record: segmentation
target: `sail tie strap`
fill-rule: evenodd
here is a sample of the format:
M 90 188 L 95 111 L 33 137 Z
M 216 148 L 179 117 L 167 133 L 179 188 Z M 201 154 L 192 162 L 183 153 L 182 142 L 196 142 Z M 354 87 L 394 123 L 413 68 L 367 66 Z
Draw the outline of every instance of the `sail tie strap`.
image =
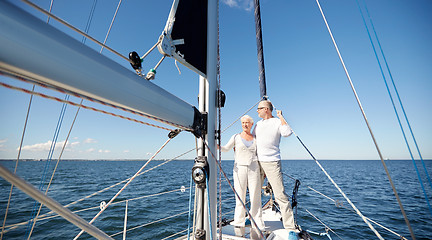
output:
M 425 199 L 430 212 L 432 216 L 432 208 L 428 199 L 428 197 L 416 163 L 414 158 L 403 127 L 396 107 L 386 78 L 380 61 L 373 41 L 367 24 L 362 10 L 358 1 L 357 3 L 366 29 L 378 64 L 389 96 L 395 113 L 407 147 L 410 155 L 417 174 L 418 179 L 422 188 Z M 384 53 L 370 16 L 365 2 L 364 4 L 365 8 L 377 42 L 382 56 L 392 83 L 395 92 L 400 106 L 411 134 L 411 136 L 415 145 L 420 159 L 430 186 L 432 189 L 432 183 L 428 172 L 424 162 L 418 145 L 407 116 L 397 89 L 389 67 Z

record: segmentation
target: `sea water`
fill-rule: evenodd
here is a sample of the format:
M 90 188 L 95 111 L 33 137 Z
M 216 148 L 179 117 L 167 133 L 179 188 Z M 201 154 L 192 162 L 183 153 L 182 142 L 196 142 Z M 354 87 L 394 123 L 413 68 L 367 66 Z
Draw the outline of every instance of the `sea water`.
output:
M 164 162 L 160 160 L 151 162 L 143 171 L 150 170 L 135 178 L 94 223 L 98 228 L 117 239 L 122 239 L 123 235 L 119 234 L 123 229 L 127 199 L 127 239 L 173 239 L 186 234 L 190 196 L 189 190 L 193 160 L 175 160 L 151 170 Z M 299 179 L 301 183 L 298 195 L 297 223 L 304 229 L 323 234 L 327 229 L 333 239 L 377 239 L 376 235 L 356 213 L 314 161 L 310 160 L 283 160 L 282 165 L 287 195 L 291 195 L 294 184 L 293 178 Z M 124 180 L 134 175 L 146 161 L 61 161 L 56 172 L 48 195 L 64 206 L 78 200 L 68 208 L 89 222 L 99 211 L 101 202 L 107 203 L 125 184 Z M 409 231 L 381 162 L 369 160 L 359 161 L 326 160 L 320 162 L 337 184 L 364 216 L 411 240 Z M 412 228 L 417 239 L 432 239 L 432 216 L 427 204 L 412 161 L 408 160 L 394 160 L 386 162 Z M 14 188 L 7 217 L 5 239 L 24 239 L 30 230 L 26 224 L 10 227 L 29 220 L 33 210 L 39 207 L 34 201 L 18 189 Z M 37 221 L 31 239 L 73 239 L 81 230 L 60 217 L 47 216 L 49 209 L 43 207 L 41 212 L 42 218 L 51 217 Z M 47 161 L 19 161 L 17 175 L 39 188 Z M 222 219 L 232 219 L 235 202 L 234 195 L 224 178 L 222 184 Z M 0 217 L 3 222 L 11 185 L 0 177 Z M 426 177 L 421 162 L 416 162 L 429 200 L 432 203 L 432 190 Z M 222 161 L 223 170 L 232 182 L 233 161 Z M 398 239 L 400 238 L 379 226 L 372 224 L 385 239 Z M 44 191 L 56 162 L 51 161 L 45 180 Z M 0 164 L 13 171 L 15 161 L 0 161 Z M 432 161 L 425 161 L 428 172 L 432 173 Z M 79 239 L 93 239 L 89 234 L 83 234 Z M 312 235 L 313 239 L 328 239 L 327 237 Z M 97 192 L 101 192 L 91 197 L 86 197 Z M 263 195 L 263 202 L 269 198 Z

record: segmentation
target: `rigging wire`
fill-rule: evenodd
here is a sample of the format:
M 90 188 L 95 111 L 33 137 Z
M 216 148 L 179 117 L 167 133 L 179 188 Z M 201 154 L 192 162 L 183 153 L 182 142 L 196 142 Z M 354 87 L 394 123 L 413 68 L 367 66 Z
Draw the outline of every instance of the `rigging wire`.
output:
M 341 239 L 344 239 L 342 238 L 334 231 L 323 222 L 314 215 L 309 211 L 306 209 L 305 209 L 309 214 L 324 226 L 326 230 L 329 230 Z M 327 236 L 331 239 L 331 238 L 328 234 L 327 232 Z
M 67 106 L 67 104 L 63 103 L 54 134 L 50 147 L 48 154 L 47 161 L 46 160 L 44 171 L 43 171 L 39 186 L 39 190 L 42 192 L 45 184 L 45 181 L 52 159 L 57 142 L 60 131 L 63 121 Z M 35 224 L 35 219 L 37 218 L 36 214 L 36 210 L 38 202 L 35 199 L 29 223 L 27 227 L 26 233 L 27 239 L 30 239 L 31 233 Z M 69 95 L 65 95 L 65 101 L 69 100 Z M 38 212 L 39 212 L 42 205 L 41 205 Z M 47 191 L 46 194 L 44 195 L 47 195 Z
M 302 141 L 298 135 L 292 130 L 292 132 L 296 137 L 301 144 L 313 159 L 321 169 L 325 175 L 326 175 L 336 188 L 342 195 L 347 201 L 355 211 L 363 220 L 369 227 L 377 236 L 378 238 L 383 239 L 382 237 L 376 230 L 368 221 L 366 217 L 362 214 L 346 195 L 333 179 L 331 177 L 318 161 L 313 155 Z M 277 108 L 273 105 L 274 111 Z
M 368 221 L 362 213 L 357 208 L 340 188 L 337 184 L 331 177 L 327 172 L 317 160 L 309 150 L 304 144 L 301 140 L 295 133 L 293 130 L 293 133 L 297 138 L 302 145 L 313 159 L 321 169 L 325 175 L 326 175 L 336 188 L 342 195 L 356 212 L 363 220 L 372 230 L 378 237 L 378 238 L 383 240 L 383 239 L 379 233 L 376 230 Z
M 113 17 L 110 25 L 106 35 L 102 46 L 100 52 L 104 51 L 103 50 L 109 35 L 113 25 L 119 9 L 122 2 L 122 0 L 119 0 L 119 2 L 114 15 Z
M 182 191 L 181 187 L 180 189 L 176 189 L 163 192 L 159 193 L 152 194 L 124 200 L 112 203 L 112 206 L 117 205 L 123 203 L 127 201 L 132 201 L 139 200 L 147 198 L 155 197 L 163 195 L 180 191 Z M 78 213 L 87 211 L 91 210 L 100 209 L 100 208 L 99 204 L 98 206 L 91 207 L 73 211 L 73 213 Z M 47 220 L 52 218 L 61 217 L 61 216 L 57 214 L 49 216 L 43 217 L 41 217 L 49 214 L 48 212 L 47 214 L 43 215 L 39 218 L 39 221 Z M 28 222 L 21 222 L 23 223 L 18 223 L 6 226 L 9 229 L 5 232 L 15 229 L 17 227 L 27 223 Z
M 245 204 L 241 199 L 239 195 L 235 189 L 234 188 L 231 182 L 228 178 L 226 174 L 223 170 L 221 165 L 217 160 L 216 162 L 216 158 L 214 154 L 211 150 L 207 143 L 203 140 L 202 142 L 204 143 L 209 153 L 212 155 L 213 159 L 215 159 L 216 164 L 222 173 L 230 187 L 234 193 L 236 197 L 240 200 L 240 202 L 245 210 L 251 221 L 251 222 L 255 227 L 259 233 L 261 238 L 264 239 L 266 239 L 265 238 L 262 232 L 257 225 L 255 221 L 251 215 L 248 209 Z
M 59 163 L 67 144 L 74 125 L 78 115 L 80 108 L 78 108 L 76 112 L 75 116 L 72 123 L 67 136 L 64 143 L 60 154 L 57 160 L 56 166 L 55 167 L 51 176 L 51 178 L 47 186 L 47 188 L 45 192 L 45 195 L 47 195 L 52 182 L 54 177 L 54 175 L 58 167 Z M 30 231 L 28 239 L 30 239 L 30 237 L 32 233 L 36 223 L 38 217 L 42 208 L 43 204 L 40 204 L 39 209 L 33 221 L 33 225 Z M 83 101 L 83 99 L 82 98 L 81 101 L 81 105 Z
M 87 196 L 65 205 L 65 207 L 69 207 L 85 200 L 95 196 L 112 188 L 130 180 L 130 178 L 128 178 L 124 180 L 112 185 L 94 193 Z M 195 148 L 192 149 L 187 151 L 169 160 L 167 160 L 157 165 L 142 172 L 137 176 L 139 176 L 146 173 L 156 169 L 166 164 L 183 156 L 195 150 Z M 26 222 L 28 221 L 24 222 L 7 226 L 9 232 L 11 230 L 17 227 L 14 226 L 17 226 L 22 225 L 28 223 Z M 47 213 L 40 216 L 40 220 L 44 220 L 50 218 L 52 217 L 45 217 L 48 215 L 54 213 L 53 211 Z M 148 195 L 150 196 L 139 197 L 131 199 L 128 199 L 131 201 L 147 197 L 156 196 L 158 195 Z M 90 208 L 88 209 L 92 209 L 99 208 L 99 205 L 98 207 Z M 83 210 L 79 210 L 75 212 L 79 212 Z M 113 203 L 113 205 L 118 203 L 116 202 L 117 203 Z
M 403 127 L 394 101 L 386 78 L 380 61 L 373 41 L 367 24 L 362 10 L 358 0 L 356 0 L 360 12 L 370 41 L 377 61 L 389 96 L 395 113 L 407 147 L 413 163 L 415 169 L 427 203 L 429 210 L 432 216 L 432 208 L 428 199 L 428 197 L 416 163 L 414 158 L 409 144 Z M 393 78 L 388 64 L 382 47 L 381 45 L 376 31 L 365 2 L 364 1 L 364 6 L 371 24 L 374 34 L 376 40 L 385 64 L 386 65 L 386 69 L 390 77 L 395 92 L 407 124 L 408 126 L 419 156 L 431 188 L 432 188 L 432 183 L 421 154 L 416 140 L 407 116 Z
M 91 40 L 97 44 L 105 48 L 115 54 L 124 59 L 130 63 L 132 63 L 132 61 L 128 58 L 119 53 L 113 49 L 106 45 L 105 45 L 89 35 L 75 27 L 58 17 L 50 13 L 33 3 L 27 0 L 22 0 L 22 1 L 36 9 L 47 15 L 51 17 L 68 27 L 80 34 Z
M 83 103 L 83 99 L 81 99 L 80 105 L 77 109 L 76 113 L 70 128 L 67 136 L 65 140 L 61 151 L 59 156 L 55 167 L 52 173 L 51 178 L 48 184 L 47 188 L 44 195 L 48 195 L 48 192 L 54 177 L 56 171 L 58 167 L 59 163 L 64 151 L 69 139 L 71 133 L 73 128 L 82 104 Z M 95 9 L 97 0 L 94 0 L 87 22 L 86 29 L 85 28 L 86 33 L 88 33 L 94 14 Z M 38 211 L 35 217 L 34 217 L 32 226 L 28 235 L 28 240 L 29 240 L 33 231 L 38 217 L 42 208 L 43 204 L 40 204 Z M 83 45 L 87 39 L 83 37 L 82 41 Z M 51 12 L 53 3 L 53 0 L 51 2 L 50 12 Z M 66 103 L 63 103 L 64 110 L 66 110 Z M 66 95 L 67 100 L 69 99 L 69 95 Z M 50 159 L 51 161 L 52 153 L 51 155 Z M 108 35 L 110 33 L 107 33 L 107 37 Z M 62 119 L 64 115 L 64 111 L 63 114 Z
M 337 207 L 341 206 L 346 209 L 349 210 L 350 210 L 356 213 L 356 211 L 352 209 L 350 209 L 344 206 L 337 200 L 335 200 L 323 194 L 309 186 L 307 186 L 308 188 L 317 193 L 325 197 L 334 202 Z M 396 235 L 402 239 L 406 239 L 406 238 L 399 234 L 391 230 L 367 217 L 364 217 L 368 220 L 379 226 L 384 229 L 390 232 L 395 235 Z M 300 142 L 306 149 L 315 161 L 317 161 L 312 154 L 306 147 L 302 142 L 298 136 L 296 136 Z M 246 111 L 243 115 L 247 114 L 250 110 L 256 106 L 263 99 L 260 99 L 255 105 Z M 237 121 L 242 117 L 239 117 L 229 126 L 222 131 L 223 132 L 229 128 Z M 297 179 L 285 173 L 282 173 L 286 176 L 294 180 L 296 180 Z M 274 109 L 276 109 L 276 108 L 273 104 Z M 318 165 L 320 165 L 319 162 Z
M 111 204 L 120 194 L 139 174 L 157 155 L 173 138 L 168 138 L 165 143 L 161 146 L 153 156 L 139 169 L 128 181 L 111 199 L 106 205 L 105 207 L 100 210 L 98 214 L 95 215 L 89 223 L 92 224 Z M 79 236 L 81 236 L 84 231 L 83 230 L 73 239 L 75 240 L 79 238 Z
M 261 99 L 257 102 L 250 108 L 241 115 L 227 127 L 222 131 L 222 133 L 224 132 L 231 127 L 239 120 L 256 106 L 258 105 L 261 100 L 262 102 L 262 99 Z
M 189 229 L 185 229 L 179 232 L 173 234 L 162 239 L 161 240 L 169 239 L 182 233 L 188 231 L 190 231 L 190 227 Z
M 91 24 L 94 14 L 97 2 L 97 0 L 94 0 L 93 3 L 93 4 L 90 11 L 89 18 L 88 17 L 87 22 L 84 32 L 87 33 L 88 33 L 90 28 Z M 85 44 L 87 38 L 84 36 L 83 35 L 81 43 Z
M 152 222 L 141 225 L 128 229 L 127 231 L 131 231 L 136 229 L 148 226 L 153 224 L 156 223 L 173 218 L 183 215 L 187 213 L 188 213 L 188 211 L 184 211 L 174 215 L 172 215 L 168 217 L 163 218 Z M 114 234 L 110 235 L 110 237 L 113 237 L 123 233 L 123 231 L 121 231 Z
M 392 187 L 394 193 L 398 202 L 402 213 L 405 219 L 405 221 L 410 231 L 411 237 L 415 240 L 415 237 L 412 229 L 403 207 L 402 204 L 392 180 L 389 172 L 385 163 L 379 147 L 375 138 L 364 111 L 359 98 L 356 92 L 355 88 L 348 72 L 341 55 L 334 38 L 327 21 L 319 2 L 319 0 L 316 0 L 316 2 L 323 18 L 325 24 L 328 30 L 330 36 L 333 42 L 333 44 L 336 50 L 349 82 L 352 90 L 354 94 L 359 107 L 362 113 L 364 119 L 376 148 L 389 180 Z M 365 222 L 380 239 L 383 239 L 380 235 L 366 219 L 363 216 L 362 218 Z M 362 215 L 358 210 L 358 214 L 359 212 L 361 217 Z
M 311 187 L 312 186 L 304 185 L 308 188 L 318 194 L 328 199 L 333 202 L 336 207 L 341 207 L 345 209 L 355 213 L 356 212 L 352 209 L 348 208 L 347 207 L 343 205 L 343 203 L 338 200 L 336 200 L 326 195 Z M 400 239 L 404 239 L 406 240 L 406 238 L 390 229 L 367 217 L 365 218 L 369 221 L 370 221 L 376 225 L 399 237 Z M 282 174 L 290 178 L 295 181 L 297 179 L 285 173 Z M 336 232 L 335 234 L 337 235 Z
M 31 93 L 30 97 L 24 125 L 20 143 L 18 150 L 18 153 L 16 162 L 14 170 L 14 174 L 16 174 L 17 169 L 21 153 L 23 142 L 27 126 L 29 115 L 33 98 L 33 96 Z M 10 204 L 11 200 L 12 193 L 14 186 L 14 184 L 11 184 L 11 188 L 9 194 L 8 201 L 3 222 L 2 227 L 0 238 L 0 240 L 3 238 L 4 231 L 7 217 Z M 33 85 L 31 92 L 34 92 L 35 85 Z

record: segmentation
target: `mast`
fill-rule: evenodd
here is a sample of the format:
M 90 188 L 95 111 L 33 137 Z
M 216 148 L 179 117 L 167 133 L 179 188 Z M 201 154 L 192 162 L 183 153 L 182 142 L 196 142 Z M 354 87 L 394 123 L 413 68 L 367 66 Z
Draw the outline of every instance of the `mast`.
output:
M 198 158 L 202 157 L 207 160 L 208 182 L 207 187 L 208 189 L 203 193 L 204 189 L 198 188 L 198 198 L 202 200 L 200 204 L 204 211 L 197 212 L 197 219 L 202 219 L 203 222 L 197 222 L 196 229 L 199 229 L 202 225 L 206 237 L 201 239 L 216 239 L 217 211 L 216 212 L 217 204 L 217 182 L 216 178 L 217 172 L 216 160 L 210 152 L 215 153 L 216 145 L 215 137 L 216 123 L 216 117 L 217 105 L 216 101 L 217 93 L 217 65 L 218 29 L 218 4 L 217 0 L 209 0 L 208 3 L 207 48 L 207 78 L 200 76 L 199 109 L 201 113 L 207 113 L 207 129 L 206 133 L 200 141 L 199 145 L 200 149 Z M 207 143 L 208 149 L 205 145 L 204 141 Z M 200 226 L 197 224 L 203 224 Z M 202 238 L 194 238 L 198 239 Z

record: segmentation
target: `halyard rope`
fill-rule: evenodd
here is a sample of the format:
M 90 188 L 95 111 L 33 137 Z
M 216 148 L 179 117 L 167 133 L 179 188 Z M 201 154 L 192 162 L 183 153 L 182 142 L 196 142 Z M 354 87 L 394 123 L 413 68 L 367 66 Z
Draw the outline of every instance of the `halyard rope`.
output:
M 7 88 L 19 91 L 33 95 L 64 103 L 66 103 L 73 106 L 80 107 L 90 110 L 106 114 L 124 119 L 149 126 L 169 131 L 173 131 L 173 129 L 171 129 L 153 124 L 145 122 L 135 119 L 121 115 L 110 112 L 109 112 L 92 107 L 76 103 L 68 100 L 64 100 L 56 97 L 51 96 L 41 93 L 28 90 L 23 88 L 17 87 L 4 83 L 0 82 L 0 85 Z M 140 114 L 139 114 L 137 114 L 145 117 L 147 116 Z
M 113 49 L 105 45 L 89 35 L 73 26 L 60 18 L 52 14 L 33 3 L 27 0 L 21 0 L 36 9 L 40 11 L 50 17 L 56 20 L 75 31 L 83 36 L 91 40 L 104 48 L 108 49 L 110 51 L 115 54 L 124 59 L 130 63 L 132 63 L 132 61 L 127 58 Z
M 332 33 L 325 16 L 323 11 L 320 5 L 319 0 L 316 0 L 316 2 L 323 18 L 323 19 L 338 55 L 341 63 L 344 69 L 346 75 L 359 107 L 361 111 L 366 124 L 369 130 L 372 139 L 374 143 L 379 156 L 389 180 L 396 198 L 398 202 L 406 223 L 411 233 L 411 237 L 415 240 L 415 237 L 412 230 L 402 204 L 392 180 L 389 172 L 385 163 L 379 147 L 373 133 L 368 121 L 365 113 L 352 81 L 344 62 L 337 45 Z M 371 229 L 379 239 L 383 239 L 382 237 L 375 229 L 367 220 L 355 206 L 349 201 L 352 206 L 362 218 L 363 220 Z
M 429 208 L 429 212 L 430 212 L 432 216 L 432 208 L 428 199 L 428 196 L 424 187 L 419 171 L 409 144 L 403 127 L 394 101 L 382 67 L 373 41 L 362 10 L 358 1 L 357 2 L 358 6 L 366 29 L 374 52 L 386 87 L 389 96 L 400 127 L 404 139 L 410 155 L 417 174 L 417 176 L 424 194 L 426 202 Z M 424 162 L 418 145 L 407 116 L 397 89 L 385 56 L 371 18 L 367 8 L 366 3 L 364 3 L 372 28 L 374 32 L 377 43 L 388 72 L 395 92 L 401 109 L 405 118 L 405 120 L 410 131 L 412 138 L 417 150 L 419 157 L 424 169 L 427 178 L 429 182 L 430 187 L 432 188 L 431 180 Z

